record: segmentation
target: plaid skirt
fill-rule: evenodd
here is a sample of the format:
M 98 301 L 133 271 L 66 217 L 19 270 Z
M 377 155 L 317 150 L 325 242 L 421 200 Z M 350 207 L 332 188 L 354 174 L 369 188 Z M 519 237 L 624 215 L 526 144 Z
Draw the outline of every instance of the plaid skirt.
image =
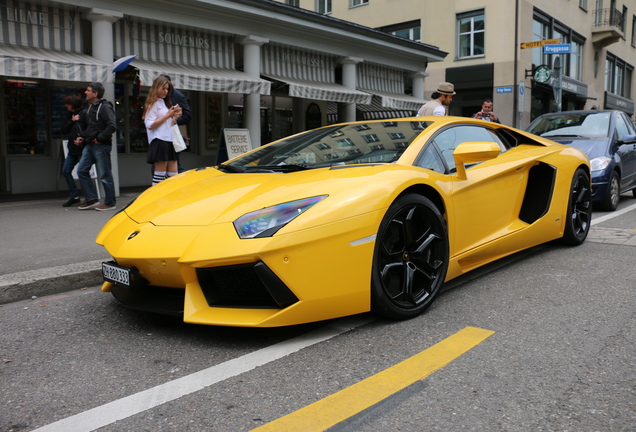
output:
M 163 161 L 173 161 L 177 160 L 177 154 L 174 149 L 172 142 L 162 140 L 155 138 L 150 144 L 149 149 L 147 155 L 147 163 L 152 164 L 156 162 Z

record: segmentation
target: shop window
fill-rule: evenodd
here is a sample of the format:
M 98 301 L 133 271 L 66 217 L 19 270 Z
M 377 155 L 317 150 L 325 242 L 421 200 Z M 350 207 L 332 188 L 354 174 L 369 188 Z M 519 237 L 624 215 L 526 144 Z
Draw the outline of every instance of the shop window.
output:
M 322 116 L 320 108 L 317 104 L 313 103 L 307 107 L 305 118 L 305 128 L 308 130 L 317 128 L 322 125 Z
M 13 80 L 5 80 L 4 85 L 4 109 L 6 114 L 7 154 L 11 155 L 16 154 L 48 154 L 50 150 L 50 142 L 47 131 L 47 123 L 49 116 L 46 87 L 37 81 Z M 63 112 L 58 108 L 54 113 L 56 118 L 60 123 L 66 118 L 66 109 L 62 103 Z

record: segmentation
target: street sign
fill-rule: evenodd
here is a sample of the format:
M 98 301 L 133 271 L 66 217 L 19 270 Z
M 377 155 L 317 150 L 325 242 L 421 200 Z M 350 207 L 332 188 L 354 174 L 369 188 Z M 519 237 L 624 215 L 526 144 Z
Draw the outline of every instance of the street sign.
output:
M 542 47 L 547 44 L 558 44 L 560 39 L 556 38 L 555 39 L 551 39 L 538 41 L 528 42 L 524 42 L 520 44 L 520 48 L 523 49 L 531 48 Z
M 513 89 L 511 86 L 506 86 L 508 87 L 497 87 L 496 89 L 496 93 L 512 93 Z
M 543 46 L 543 53 L 546 54 L 567 54 L 571 52 L 571 45 L 569 44 L 549 44 Z

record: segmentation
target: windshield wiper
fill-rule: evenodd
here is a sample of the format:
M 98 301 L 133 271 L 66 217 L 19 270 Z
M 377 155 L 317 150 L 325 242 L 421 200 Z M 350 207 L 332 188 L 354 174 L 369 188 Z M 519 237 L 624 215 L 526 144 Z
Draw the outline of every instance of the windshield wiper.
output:
M 251 166 L 245 167 L 246 171 L 253 172 L 258 172 L 262 170 L 264 172 L 293 172 L 312 169 L 306 165 L 300 164 L 285 164 L 283 165 L 271 165 Z
M 236 167 L 231 165 L 225 164 L 221 164 L 216 167 L 218 170 L 230 173 L 244 173 L 245 169 L 241 167 Z
M 586 138 L 586 136 L 574 134 L 559 134 L 558 133 L 554 134 L 546 135 L 548 134 L 542 134 L 541 137 L 560 137 L 579 138 Z

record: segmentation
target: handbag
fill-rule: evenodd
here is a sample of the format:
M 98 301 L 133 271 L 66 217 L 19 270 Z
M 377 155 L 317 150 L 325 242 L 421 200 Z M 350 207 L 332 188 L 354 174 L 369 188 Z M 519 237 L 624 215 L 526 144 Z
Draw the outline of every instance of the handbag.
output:
M 173 141 L 172 141 L 175 152 L 180 152 L 186 149 L 187 147 L 179 129 L 179 127 L 176 123 L 172 125 L 171 129 L 172 133 Z

